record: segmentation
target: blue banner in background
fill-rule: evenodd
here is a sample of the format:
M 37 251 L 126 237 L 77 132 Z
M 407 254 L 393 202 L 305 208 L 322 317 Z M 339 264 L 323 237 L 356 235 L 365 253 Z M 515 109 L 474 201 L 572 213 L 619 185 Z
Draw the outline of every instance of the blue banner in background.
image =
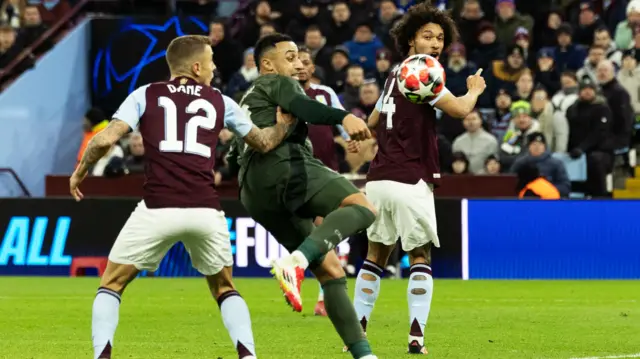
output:
M 640 279 L 640 201 L 608 200 L 572 201 L 468 200 L 468 233 L 469 279 Z

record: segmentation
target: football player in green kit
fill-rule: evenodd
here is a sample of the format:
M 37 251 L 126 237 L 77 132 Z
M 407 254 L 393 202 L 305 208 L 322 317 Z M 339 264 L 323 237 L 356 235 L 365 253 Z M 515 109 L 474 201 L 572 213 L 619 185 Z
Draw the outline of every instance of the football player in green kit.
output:
M 313 272 L 324 288 L 326 311 L 336 330 L 355 359 L 375 359 L 358 320 L 347 291 L 345 274 L 333 249 L 344 239 L 370 226 L 377 216 L 374 207 L 352 183 L 320 162 L 305 143 L 307 136 L 307 123 L 333 126 L 341 124 L 353 140 L 363 140 L 371 137 L 371 133 L 363 120 L 343 110 L 332 108 L 307 97 L 296 77 L 303 67 L 298 55 L 298 48 L 289 36 L 277 33 L 263 37 L 256 45 L 254 54 L 260 75 L 246 92 L 240 103 L 255 125 L 262 128 L 275 124 L 277 106 L 297 117 L 297 121 L 282 144 L 268 153 L 260 153 L 245 145 L 238 160 L 239 169 L 240 198 L 251 217 L 265 227 L 291 254 L 272 263 L 272 272 L 278 281 L 288 303 L 299 313 L 302 309 L 300 286 L 307 268 Z M 323 223 L 315 228 L 313 224 L 314 217 L 324 217 Z

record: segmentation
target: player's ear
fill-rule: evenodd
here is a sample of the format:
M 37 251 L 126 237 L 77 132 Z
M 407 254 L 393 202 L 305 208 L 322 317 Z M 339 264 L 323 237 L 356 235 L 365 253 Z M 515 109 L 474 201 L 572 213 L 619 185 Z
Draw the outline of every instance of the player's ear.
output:
M 409 47 L 414 47 L 415 45 L 415 38 L 414 40 L 413 38 L 409 40 Z
M 192 64 L 191 69 L 194 74 L 199 77 L 202 71 L 202 68 L 201 63 L 196 61 Z

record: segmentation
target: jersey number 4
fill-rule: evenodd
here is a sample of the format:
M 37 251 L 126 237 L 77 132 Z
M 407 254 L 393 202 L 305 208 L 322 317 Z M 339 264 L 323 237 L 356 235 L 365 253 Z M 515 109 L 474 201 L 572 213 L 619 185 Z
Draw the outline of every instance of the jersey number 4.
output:
M 391 97 L 396 81 L 395 76 L 392 79 L 392 80 L 387 93 L 383 95 L 381 113 L 384 113 L 386 116 L 386 129 L 389 130 L 393 129 L 393 123 L 392 119 L 396 109 L 393 97 Z
M 187 121 L 184 136 L 184 141 L 178 139 L 178 114 L 175 102 L 169 98 L 164 96 L 158 98 L 158 105 L 164 109 L 165 132 L 165 139 L 160 141 L 159 148 L 160 152 L 181 152 L 198 155 L 207 158 L 211 158 L 211 147 L 197 142 L 197 131 L 199 127 L 210 130 L 215 128 L 217 114 L 215 108 L 211 103 L 203 99 L 197 99 L 189 103 L 185 110 L 186 113 L 194 115 Z M 206 116 L 199 116 L 195 115 L 201 110 L 205 111 Z

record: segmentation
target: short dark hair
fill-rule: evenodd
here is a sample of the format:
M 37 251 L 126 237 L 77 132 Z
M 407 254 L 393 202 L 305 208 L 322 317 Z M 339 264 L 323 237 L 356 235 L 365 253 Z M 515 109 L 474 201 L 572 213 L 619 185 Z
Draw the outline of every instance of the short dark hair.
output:
M 410 49 L 409 42 L 414 39 L 418 31 L 426 24 L 431 23 L 440 25 L 444 31 L 444 49 L 448 48 L 451 43 L 457 41 L 458 37 L 458 33 L 456 25 L 453 19 L 445 12 L 438 9 L 427 2 L 423 2 L 410 8 L 404 16 L 399 20 L 391 31 L 391 34 L 395 41 L 398 51 L 405 56 L 409 53 Z
M 265 53 L 270 50 L 276 47 L 277 44 L 281 42 L 293 42 L 292 38 L 287 35 L 279 33 L 274 33 L 265 36 L 258 40 L 254 48 L 254 53 L 256 65 L 259 71 L 260 67 L 261 60 Z
M 599 49 L 604 51 L 605 52 L 608 50 L 604 47 L 600 45 L 595 44 L 591 44 L 593 45 L 590 45 L 589 50 L 590 51 L 594 49 Z
M 317 31 L 321 33 L 322 35 L 322 30 L 318 25 L 312 24 L 307 27 L 305 31 L 305 34 L 309 32 Z
M 605 26 L 600 26 L 596 28 L 594 32 L 595 33 L 605 32 L 605 31 L 611 35 L 611 33 L 609 29 Z
M 566 70 L 561 73 L 561 77 L 568 77 L 572 79 L 576 82 L 578 82 L 578 80 L 576 72 L 570 70 Z
M 301 53 L 306 53 L 310 54 L 311 52 L 309 48 L 306 45 L 300 44 L 298 46 L 298 52 Z

